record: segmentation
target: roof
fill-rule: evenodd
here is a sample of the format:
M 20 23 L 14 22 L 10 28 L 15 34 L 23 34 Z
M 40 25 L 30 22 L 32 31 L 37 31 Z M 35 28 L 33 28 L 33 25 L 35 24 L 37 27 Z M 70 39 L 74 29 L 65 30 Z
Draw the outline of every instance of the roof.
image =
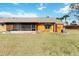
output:
M 43 23 L 41 22 L 45 22 L 58 23 L 62 23 L 54 18 L 0 18 L 0 23 L 9 23 L 7 22 L 12 23 L 10 22 L 17 23 L 21 23 L 19 22 L 23 23 L 26 22 L 24 23 L 31 22 L 33 23 L 34 22 Z

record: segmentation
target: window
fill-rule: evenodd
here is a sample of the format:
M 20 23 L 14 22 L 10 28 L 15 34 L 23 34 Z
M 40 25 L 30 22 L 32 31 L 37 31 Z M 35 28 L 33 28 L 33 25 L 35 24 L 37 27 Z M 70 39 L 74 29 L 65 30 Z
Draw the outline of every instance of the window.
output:
M 36 29 L 36 28 L 35 24 L 32 24 L 32 31 L 35 31 Z
M 45 29 L 50 29 L 51 24 L 45 24 Z

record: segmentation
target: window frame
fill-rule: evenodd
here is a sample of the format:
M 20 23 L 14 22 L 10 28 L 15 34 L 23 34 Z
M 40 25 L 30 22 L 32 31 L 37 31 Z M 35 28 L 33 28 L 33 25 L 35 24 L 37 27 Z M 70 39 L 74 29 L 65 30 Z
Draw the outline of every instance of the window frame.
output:
M 31 26 L 32 31 L 35 31 L 36 30 L 36 26 L 37 25 L 33 24 Z M 33 26 L 34 26 L 34 27 L 33 28 Z
M 47 23 L 45 25 L 44 23 L 45 29 L 50 29 L 51 25 L 52 24 Z

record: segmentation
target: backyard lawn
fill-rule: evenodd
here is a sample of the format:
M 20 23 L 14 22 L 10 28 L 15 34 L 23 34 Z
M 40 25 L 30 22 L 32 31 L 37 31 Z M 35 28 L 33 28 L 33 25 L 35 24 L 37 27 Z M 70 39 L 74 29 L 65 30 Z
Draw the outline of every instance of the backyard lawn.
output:
M 79 57 L 79 30 L 67 30 L 67 33 L 52 33 L 46 32 L 48 33 L 44 32 L 46 33 L 39 33 L 33 34 L 29 33 L 15 34 L 7 33 L 1 34 L 0 32 L 0 55 L 12 55 L 15 56 L 13 55 L 19 56 L 17 55 L 21 56 L 19 55 L 24 56 L 30 56 L 28 55 L 32 56 L 30 55 L 36 56 L 40 56 L 38 55 L 43 56 L 65 56 L 63 55 L 67 56 L 72 55 L 70 56 L 76 55 L 77 56 L 78 55 Z

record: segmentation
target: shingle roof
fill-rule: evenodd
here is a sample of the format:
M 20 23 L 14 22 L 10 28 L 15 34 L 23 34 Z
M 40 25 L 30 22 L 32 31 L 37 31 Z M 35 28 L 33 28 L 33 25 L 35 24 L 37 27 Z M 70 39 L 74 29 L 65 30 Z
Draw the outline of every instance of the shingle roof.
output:
M 2 23 L 12 22 L 16 22 L 14 23 L 21 22 L 41 22 L 39 23 L 45 22 L 58 23 L 62 23 L 54 18 L 0 18 L 0 23 L 4 22 Z

